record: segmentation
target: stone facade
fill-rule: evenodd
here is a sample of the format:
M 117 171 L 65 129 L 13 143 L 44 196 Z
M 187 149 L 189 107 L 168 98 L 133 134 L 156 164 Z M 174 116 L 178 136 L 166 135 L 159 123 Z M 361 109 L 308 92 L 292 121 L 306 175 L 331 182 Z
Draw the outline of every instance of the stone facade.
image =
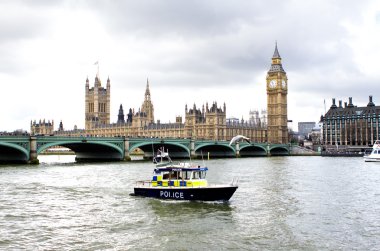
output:
M 53 121 L 48 120 L 47 123 L 44 118 L 42 121 L 40 119 L 38 123 L 35 121 L 37 120 L 31 121 L 30 127 L 30 131 L 31 135 L 52 135 L 54 132 L 54 121 L 52 120 Z
M 110 78 L 107 79 L 107 88 L 102 87 L 100 78 L 97 73 L 95 80 L 94 87 L 90 88 L 89 83 L 88 77 L 86 80 L 85 91 L 85 129 L 87 130 L 101 126 L 110 124 Z
M 276 45 L 274 55 L 272 59 L 272 66 L 267 76 L 267 87 L 268 103 L 267 112 L 263 111 L 263 119 L 251 119 L 247 121 L 242 120 L 226 119 L 226 103 L 220 108 L 215 101 L 210 107 L 207 103 L 198 109 L 195 104 L 189 109 L 185 105 L 185 119 L 182 123 L 182 116 L 177 116 L 174 123 L 162 123 L 158 120 L 154 121 L 154 109 L 151 96 L 149 81 L 147 81 L 144 100 L 137 112 L 131 107 L 126 115 L 121 104 L 119 110 L 117 117 L 117 123 L 109 124 L 110 116 L 109 110 L 110 104 L 110 82 L 108 78 L 107 83 L 107 89 L 102 88 L 98 75 L 95 79 L 95 86 L 90 89 L 88 78 L 86 81 L 86 103 L 85 118 L 86 126 L 85 130 L 79 130 L 60 132 L 56 133 L 63 135 L 78 136 L 82 135 L 89 136 L 101 136 L 112 137 L 116 136 L 135 137 L 183 138 L 187 138 L 211 140 L 228 140 L 237 135 L 243 135 L 250 138 L 252 142 L 288 143 L 287 120 L 287 79 L 285 71 L 282 69 L 281 60 Z M 276 81 L 276 87 L 271 86 L 271 81 Z
M 149 82 L 147 79 L 147 84 L 145 93 L 145 97 L 143 103 L 141 107 L 141 113 L 142 113 L 146 116 L 147 120 L 146 122 L 149 124 L 155 123 L 154 122 L 154 107 L 151 100 L 150 90 L 149 86 Z
M 287 114 L 287 101 L 288 81 L 286 73 L 282 67 L 281 58 L 277 48 L 277 43 L 276 43 L 274 55 L 273 54 L 271 67 L 267 74 L 266 80 L 267 84 L 266 86 L 267 90 L 267 102 L 268 136 L 268 143 L 286 144 L 290 140 L 288 139 Z
M 335 99 L 332 99 L 332 105 L 326 114 L 320 118 L 323 124 L 322 137 L 322 141 L 325 146 L 371 146 L 375 141 L 380 139 L 380 106 L 375 105 L 372 100 L 372 96 L 370 96 L 367 106 L 357 107 L 352 102 L 352 97 L 349 98 L 349 103 L 345 102 L 344 107 L 342 106 L 342 102 L 340 99 L 338 107 L 335 103 Z
M 118 123 L 106 125 L 99 125 L 90 129 L 85 130 L 85 135 L 92 136 L 102 136 L 111 137 L 115 136 L 136 137 L 180 138 L 189 138 L 211 140 L 229 140 L 238 134 L 242 134 L 250 138 L 255 142 L 266 142 L 267 133 L 266 127 L 262 127 L 254 123 L 241 121 L 237 122 L 226 122 L 226 106 L 224 103 L 223 108 L 218 106 L 215 101 L 209 108 L 208 103 L 199 110 L 194 103 L 193 108 L 189 109 L 185 105 L 185 122 L 182 124 L 182 117 L 178 116 L 175 123 L 161 123 L 152 121 L 153 117 L 153 104 L 151 106 L 149 85 L 147 85 L 146 93 L 143 105 L 138 112 L 134 112 L 131 108 L 124 123 L 123 120 L 124 115 L 121 105 L 118 114 Z M 70 135 L 76 134 L 73 131 Z M 83 133 L 83 131 L 78 131 L 78 133 Z

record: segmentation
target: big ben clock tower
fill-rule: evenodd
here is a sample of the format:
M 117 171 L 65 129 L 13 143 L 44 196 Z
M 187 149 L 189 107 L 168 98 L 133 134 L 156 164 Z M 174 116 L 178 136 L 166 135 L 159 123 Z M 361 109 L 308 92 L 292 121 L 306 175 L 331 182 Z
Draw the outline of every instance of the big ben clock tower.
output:
M 271 67 L 267 74 L 266 80 L 267 84 L 266 86 L 267 92 L 267 108 L 268 130 L 268 143 L 283 144 L 288 143 L 287 111 L 287 99 L 288 81 L 286 73 L 282 67 L 281 58 L 277 48 L 277 42 L 276 44 L 274 54 L 273 54 Z

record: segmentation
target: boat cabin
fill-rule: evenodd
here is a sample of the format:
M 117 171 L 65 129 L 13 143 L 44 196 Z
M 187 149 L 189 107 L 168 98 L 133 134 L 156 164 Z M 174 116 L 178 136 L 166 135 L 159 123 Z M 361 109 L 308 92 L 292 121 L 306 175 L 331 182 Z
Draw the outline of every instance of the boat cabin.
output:
M 152 184 L 153 187 L 206 187 L 207 185 L 206 175 L 208 168 L 206 167 L 168 167 L 164 168 L 156 168 L 153 173 Z

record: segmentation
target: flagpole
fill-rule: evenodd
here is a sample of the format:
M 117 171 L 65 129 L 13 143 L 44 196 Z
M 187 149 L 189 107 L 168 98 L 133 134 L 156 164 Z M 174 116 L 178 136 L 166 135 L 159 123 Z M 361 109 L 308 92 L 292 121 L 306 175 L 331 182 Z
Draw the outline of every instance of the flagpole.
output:
M 96 65 L 97 65 L 97 77 L 99 77 L 99 61 L 97 61 L 93 64 Z

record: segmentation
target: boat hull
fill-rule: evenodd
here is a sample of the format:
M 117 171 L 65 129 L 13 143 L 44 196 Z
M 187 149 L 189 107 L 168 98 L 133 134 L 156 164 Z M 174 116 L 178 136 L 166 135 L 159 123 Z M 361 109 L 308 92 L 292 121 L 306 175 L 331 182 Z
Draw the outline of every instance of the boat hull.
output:
M 366 156 L 368 157 L 364 157 L 365 162 L 380 162 L 380 158 L 378 157 L 370 157 Z
M 180 200 L 188 200 L 211 201 L 228 201 L 232 196 L 238 187 L 236 186 L 219 186 L 215 187 L 207 187 L 187 188 L 155 187 L 135 187 L 133 195 L 138 196 L 157 198 L 161 199 Z

